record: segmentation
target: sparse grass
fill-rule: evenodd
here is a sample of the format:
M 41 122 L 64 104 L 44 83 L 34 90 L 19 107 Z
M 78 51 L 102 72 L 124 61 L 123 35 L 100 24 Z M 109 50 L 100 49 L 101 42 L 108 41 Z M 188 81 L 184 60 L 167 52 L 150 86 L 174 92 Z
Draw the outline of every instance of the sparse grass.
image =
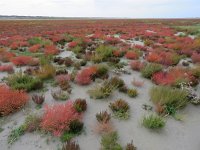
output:
M 151 99 L 155 105 L 156 104 L 165 105 L 170 104 L 174 105 L 177 108 L 181 108 L 179 107 L 185 106 L 188 100 L 187 96 L 188 94 L 188 92 L 187 91 L 175 88 L 160 86 L 156 87 L 152 87 L 150 91 L 150 95 Z
M 8 137 L 8 144 L 13 144 L 15 142 L 25 133 L 26 127 L 25 125 L 22 125 L 17 128 L 13 129 Z
M 148 64 L 143 68 L 142 68 L 141 72 L 143 77 L 147 78 L 151 78 L 151 77 L 153 74 L 162 70 L 162 65 L 154 63 L 150 63 Z
M 101 143 L 101 150 L 122 150 L 122 149 L 121 145 L 117 142 L 118 140 L 118 136 L 117 132 L 113 132 L 106 134 L 102 136 Z
M 21 72 L 17 73 L 16 73 L 12 75 L 11 75 L 6 78 L 5 79 L 7 83 L 11 88 L 19 90 L 25 90 L 29 91 L 39 89 L 42 87 L 42 83 L 40 79 L 32 77 L 32 76 L 24 74 Z
M 157 115 L 152 114 L 148 116 L 145 116 L 142 121 L 142 125 L 147 128 L 152 129 L 159 129 L 164 127 L 165 126 L 165 122 L 162 117 L 161 117 Z
M 91 98 L 97 99 L 101 99 L 109 97 L 113 91 L 114 90 L 117 88 L 109 83 L 110 82 L 105 81 L 102 85 L 98 85 L 89 90 L 88 91 L 89 94 Z

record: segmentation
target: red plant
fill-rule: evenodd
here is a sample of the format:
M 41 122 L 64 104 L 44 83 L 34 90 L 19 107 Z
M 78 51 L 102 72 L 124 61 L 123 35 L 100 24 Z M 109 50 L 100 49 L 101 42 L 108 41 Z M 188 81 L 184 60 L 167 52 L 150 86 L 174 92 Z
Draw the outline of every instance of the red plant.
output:
M 122 57 L 124 54 L 125 53 L 121 50 L 115 50 L 114 52 L 113 50 L 113 55 L 116 57 Z
M 132 61 L 130 64 L 130 65 L 133 70 L 140 71 L 145 65 L 146 64 L 140 61 Z
M 9 114 L 15 111 L 16 111 L 25 105 L 29 98 L 28 94 L 27 93 L 23 91 L 13 90 L 8 87 L 4 85 L 0 85 L 0 116 L 4 116 Z
M 7 65 L 4 65 L 0 66 L 0 72 L 6 72 L 10 73 L 14 72 L 13 65 L 9 65 L 11 64 Z
M 0 60 L 4 62 L 7 62 L 12 58 L 16 56 L 14 53 L 5 51 L 1 51 L 3 52 L 0 52 Z
M 57 46 L 52 45 L 49 45 L 45 46 L 45 47 L 44 51 L 45 55 L 54 55 L 59 53 L 59 50 L 55 47 Z
M 115 45 L 116 44 L 121 42 L 119 38 L 111 37 L 107 37 L 105 40 L 106 43 Z
M 29 46 L 29 51 L 33 53 L 38 52 L 41 47 L 41 45 L 39 44 L 35 44 L 37 45 L 34 45 L 30 47 Z
M 197 53 L 193 53 L 191 57 L 193 62 L 196 63 L 200 63 L 200 54 Z
M 144 81 L 139 81 L 134 79 L 132 82 L 133 85 L 137 87 L 142 87 L 144 85 Z
M 156 83 L 154 84 L 163 85 L 171 85 L 175 82 L 175 78 L 171 75 L 167 73 L 162 72 L 158 72 L 154 74 L 153 73 L 152 80 Z
M 73 41 L 74 42 L 70 42 L 68 45 L 69 48 L 73 48 L 77 46 L 79 44 L 77 42 Z
M 58 75 L 55 77 L 56 83 L 58 83 L 60 85 L 64 84 L 66 82 L 70 81 L 70 79 L 71 79 L 69 74 L 60 74 L 62 75 Z
M 76 120 L 80 120 L 81 116 L 81 114 L 76 111 L 73 105 L 73 102 L 71 101 L 66 102 L 68 103 L 63 104 L 59 104 L 51 106 L 52 107 L 47 106 L 45 107 L 45 111 L 40 125 L 43 130 L 50 132 L 55 136 L 60 136 L 64 131 L 68 131 L 69 130 L 69 126 L 70 122 Z
M 167 72 L 158 72 L 154 74 L 153 73 L 152 79 L 156 84 L 161 85 L 167 85 L 172 86 L 177 84 L 177 81 L 188 82 L 186 83 L 190 82 L 192 86 L 193 85 L 196 85 L 198 82 L 194 76 L 193 76 L 191 71 L 183 68 L 173 68 Z
M 37 65 L 39 62 L 40 61 L 36 58 L 34 58 L 30 56 L 16 56 L 18 57 L 11 58 L 11 62 L 17 66 L 32 65 Z
M 127 51 L 127 53 L 125 55 L 126 58 L 129 59 L 138 59 L 138 57 L 139 57 L 137 53 L 133 51 Z
M 96 74 L 97 70 L 98 69 L 94 66 L 92 66 L 87 68 L 86 68 L 82 70 L 76 75 L 75 80 L 78 84 L 82 85 L 86 85 L 90 84 L 92 80 L 92 76 Z
M 151 53 L 147 56 L 146 60 L 147 58 L 147 61 L 152 62 L 157 62 L 157 63 L 161 61 L 163 59 L 158 55 L 160 54 L 155 53 Z

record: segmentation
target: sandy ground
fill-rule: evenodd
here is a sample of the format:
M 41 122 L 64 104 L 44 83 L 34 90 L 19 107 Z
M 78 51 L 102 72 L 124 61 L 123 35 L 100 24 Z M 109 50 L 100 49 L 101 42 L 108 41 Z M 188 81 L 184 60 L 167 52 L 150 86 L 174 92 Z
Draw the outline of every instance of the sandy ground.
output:
M 198 131 L 200 130 L 199 121 L 200 123 L 200 110 L 198 106 L 189 105 L 179 112 L 184 116 L 184 121 L 181 122 L 169 117 L 166 119 L 167 121 L 165 128 L 159 131 L 152 131 L 145 128 L 141 126 L 141 118 L 146 114 L 153 113 L 142 109 L 142 104 L 148 104 L 153 106 L 149 99 L 149 95 L 148 91 L 153 84 L 148 80 L 142 78 L 138 72 L 131 71 L 131 75 L 122 75 L 121 78 L 123 78 L 128 87 L 132 87 L 131 82 L 134 78 L 137 80 L 144 80 L 145 82 L 144 86 L 140 88 L 137 88 L 139 92 L 139 96 L 136 98 L 130 98 L 126 95 L 115 91 L 109 98 L 102 100 L 98 100 L 90 99 L 89 95 L 87 94 L 87 90 L 91 88 L 95 83 L 89 86 L 78 86 L 72 83 L 72 94 L 70 95 L 70 99 L 83 98 L 87 99 L 88 108 L 85 114 L 83 119 L 85 126 L 85 133 L 76 138 L 82 150 L 96 150 L 100 149 L 100 141 L 101 137 L 94 131 L 96 123 L 95 114 L 103 110 L 107 110 L 110 111 L 108 107 L 109 103 L 116 99 L 121 98 L 125 100 L 130 104 L 131 112 L 131 116 L 129 120 L 125 121 L 120 121 L 116 119 L 112 118 L 113 125 L 119 134 L 119 141 L 124 147 L 128 141 L 129 143 L 132 139 L 139 150 L 184 150 L 199 150 L 200 146 L 200 135 Z M 16 150 L 23 149 L 34 150 L 38 150 L 42 149 L 47 150 L 54 150 L 59 149 L 61 144 L 58 139 L 48 136 L 37 133 L 28 133 L 23 136 L 15 143 L 11 146 L 8 146 L 7 141 L 7 137 L 12 128 L 19 126 L 24 120 L 28 113 L 32 113 L 38 111 L 33 107 L 35 106 L 31 100 L 24 109 L 9 116 L 4 118 L 2 127 L 4 130 L 0 134 L 1 150 L 5 150 L 9 149 Z M 59 103 L 53 99 L 49 90 L 45 94 L 45 103 L 48 104 Z M 6 75 L 6 73 L 1 73 L 1 76 Z M 200 87 L 198 87 L 198 91 L 200 91 Z
M 87 100 L 88 108 L 83 117 L 84 124 L 85 128 L 85 132 L 79 136 L 74 139 L 79 143 L 81 150 L 100 150 L 100 144 L 101 136 L 94 131 L 96 123 L 97 123 L 95 115 L 102 110 L 106 110 L 110 111 L 108 107 L 109 103 L 117 99 L 121 98 L 125 100 L 129 103 L 131 109 L 130 110 L 131 115 L 129 120 L 125 121 L 120 121 L 116 119 L 112 118 L 112 122 L 115 128 L 119 134 L 119 142 L 123 147 L 132 140 L 139 150 L 200 150 L 200 136 L 199 132 L 200 128 L 200 111 L 199 106 L 189 105 L 178 113 L 183 115 L 183 121 L 177 121 L 173 118 L 170 117 L 166 118 L 166 126 L 161 130 L 156 131 L 152 131 L 142 127 L 141 122 L 142 117 L 147 114 L 153 113 L 154 112 L 144 110 L 142 107 L 143 104 L 147 104 L 153 106 L 149 99 L 149 90 L 153 85 L 151 81 L 146 79 L 142 78 L 139 72 L 132 71 L 128 68 L 131 72 L 130 76 L 124 74 L 120 76 L 125 82 L 128 87 L 134 87 L 131 83 L 134 77 L 137 80 L 144 81 L 144 86 L 140 88 L 137 88 L 139 93 L 138 97 L 134 98 L 131 98 L 124 94 L 120 93 L 116 90 L 109 98 L 102 100 L 95 100 L 90 98 L 87 92 L 95 83 L 88 86 L 79 86 L 72 83 L 72 93 L 69 99 L 74 100 L 77 98 L 84 98 Z M 27 133 L 19 138 L 20 139 L 10 146 L 7 143 L 7 138 L 11 130 L 21 125 L 28 114 L 37 112 L 41 113 L 43 109 L 37 110 L 35 108 L 35 104 L 30 100 L 28 104 L 22 110 L 1 119 L 0 125 L 4 130 L 0 134 L 0 143 L 1 145 L 0 150 L 9 150 L 7 149 L 16 150 L 24 149 L 31 150 L 57 150 L 61 148 L 61 144 L 58 139 L 47 135 L 42 135 L 39 133 Z M 45 101 L 43 106 L 46 104 L 65 103 L 56 101 L 52 98 L 51 93 L 52 88 L 48 85 L 48 90 L 45 94 Z M 64 52 L 59 55 L 64 57 L 74 55 L 70 53 Z M 0 73 L 0 79 L 7 75 L 7 73 Z M 197 89 L 197 93 L 200 93 L 200 86 L 198 85 Z

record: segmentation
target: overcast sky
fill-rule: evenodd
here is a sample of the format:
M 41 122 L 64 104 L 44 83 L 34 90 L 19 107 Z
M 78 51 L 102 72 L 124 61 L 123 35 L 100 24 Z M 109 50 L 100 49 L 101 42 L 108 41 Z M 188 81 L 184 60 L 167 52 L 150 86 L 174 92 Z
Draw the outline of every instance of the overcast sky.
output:
M 38 16 L 49 16 L 72 17 L 119 17 L 140 18 L 173 18 L 196 17 L 200 17 L 200 0 L 0 0 L 0 15 L 15 15 Z

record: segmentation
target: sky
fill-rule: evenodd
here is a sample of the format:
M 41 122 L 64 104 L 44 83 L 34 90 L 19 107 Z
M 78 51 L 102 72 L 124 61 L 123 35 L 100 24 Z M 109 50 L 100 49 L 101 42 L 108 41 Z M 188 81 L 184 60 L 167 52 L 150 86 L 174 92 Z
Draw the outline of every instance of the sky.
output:
M 45 16 L 66 17 L 106 17 L 129 18 L 189 18 L 200 17 L 200 0 L 0 0 L 0 15 L 12 15 L 35 16 Z

